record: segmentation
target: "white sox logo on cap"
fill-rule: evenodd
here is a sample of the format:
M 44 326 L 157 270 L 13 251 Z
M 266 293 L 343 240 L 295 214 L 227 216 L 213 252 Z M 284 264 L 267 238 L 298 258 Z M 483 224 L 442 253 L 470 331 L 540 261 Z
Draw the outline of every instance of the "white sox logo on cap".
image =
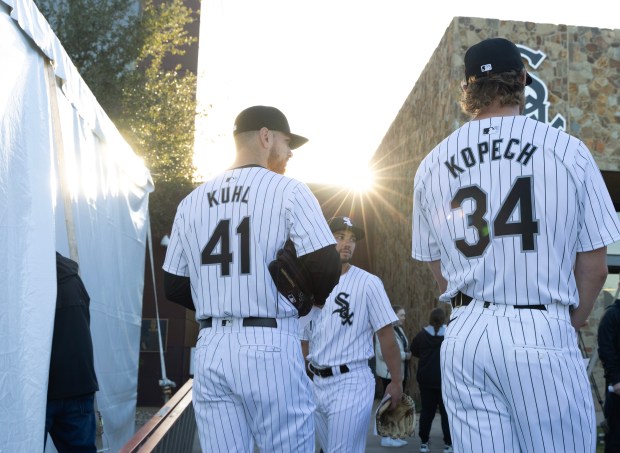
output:
M 337 217 L 334 217 L 329 220 L 328 224 L 332 232 L 343 230 L 351 230 L 355 235 L 357 240 L 362 240 L 365 235 L 363 229 L 359 227 L 352 221 L 350 217 L 346 216 L 341 216 Z

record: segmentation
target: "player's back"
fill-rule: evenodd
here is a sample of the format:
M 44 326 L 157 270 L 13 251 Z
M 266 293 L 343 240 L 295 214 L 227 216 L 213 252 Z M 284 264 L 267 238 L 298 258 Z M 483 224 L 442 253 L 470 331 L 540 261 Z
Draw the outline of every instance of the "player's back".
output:
M 219 317 L 279 317 L 294 316 L 296 312 L 292 305 L 279 299 L 267 267 L 288 238 L 293 238 L 299 255 L 309 253 L 334 241 L 322 217 L 313 215 L 320 211 L 317 201 L 306 186 L 298 181 L 278 174 L 256 165 L 229 170 L 206 182 L 185 198 L 178 207 L 174 228 L 179 231 L 179 244 L 184 250 L 198 318 Z
M 450 277 L 449 288 L 459 288 L 473 297 L 507 303 L 550 303 L 554 301 L 569 302 L 576 292 L 572 271 L 576 252 L 589 249 L 599 236 L 598 226 L 586 223 L 589 212 L 606 207 L 597 204 L 596 185 L 591 185 L 591 179 L 601 175 L 590 153 L 581 141 L 551 126 L 523 116 L 508 116 L 472 121 L 463 125 L 436 147 L 422 163 L 416 177 L 416 201 L 429 213 L 441 238 L 434 238 L 443 245 L 442 264 Z

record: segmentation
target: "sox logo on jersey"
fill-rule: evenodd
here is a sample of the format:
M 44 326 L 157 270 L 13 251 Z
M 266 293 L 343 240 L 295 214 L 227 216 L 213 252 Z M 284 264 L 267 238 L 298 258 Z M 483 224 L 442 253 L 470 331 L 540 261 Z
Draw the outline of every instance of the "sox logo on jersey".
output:
M 350 312 L 350 305 L 348 301 L 349 296 L 350 295 L 342 292 L 335 297 L 335 302 L 339 307 L 332 312 L 334 313 L 338 313 L 342 321 L 341 321 L 343 325 L 347 324 L 352 326 L 352 318 L 354 313 Z

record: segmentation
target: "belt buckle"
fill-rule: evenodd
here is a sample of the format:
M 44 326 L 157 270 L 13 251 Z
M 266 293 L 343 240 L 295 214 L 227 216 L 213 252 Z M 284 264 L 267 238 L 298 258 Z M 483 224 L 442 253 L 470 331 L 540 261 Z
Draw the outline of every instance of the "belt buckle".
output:
M 232 324 L 232 318 L 222 318 L 221 321 L 221 326 L 224 327 L 228 326 L 228 325 Z
M 317 367 L 311 364 L 309 366 L 314 375 L 316 375 L 320 377 L 325 377 L 329 376 L 331 369 L 330 367 L 324 368 Z M 331 374 L 333 375 L 333 370 Z

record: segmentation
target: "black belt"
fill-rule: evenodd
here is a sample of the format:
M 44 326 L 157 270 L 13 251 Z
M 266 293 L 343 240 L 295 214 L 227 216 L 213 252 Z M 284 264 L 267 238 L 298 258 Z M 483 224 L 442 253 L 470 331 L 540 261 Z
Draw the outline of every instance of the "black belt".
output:
M 451 300 L 451 304 L 453 308 L 455 308 L 463 306 L 467 306 L 473 299 L 473 298 L 461 292 L 457 293 Z M 538 305 L 511 305 L 516 309 L 523 309 L 544 310 L 546 311 L 547 309 L 545 305 L 540 304 Z M 484 308 L 487 308 L 494 303 L 490 302 L 484 301 Z
M 345 364 L 334 367 L 324 368 L 315 368 L 312 364 L 308 364 L 310 371 L 315 375 L 322 377 L 330 377 L 334 375 L 333 369 L 336 368 L 340 370 L 340 374 L 344 374 L 350 371 L 347 365 Z
M 277 322 L 275 318 L 253 317 L 249 317 L 247 318 L 243 318 L 242 325 L 245 327 L 262 327 L 277 328 Z M 199 322 L 200 329 L 205 328 L 212 328 L 213 318 L 208 318 L 206 319 L 201 319 L 197 322 Z M 222 319 L 222 326 L 226 326 L 226 319 Z

